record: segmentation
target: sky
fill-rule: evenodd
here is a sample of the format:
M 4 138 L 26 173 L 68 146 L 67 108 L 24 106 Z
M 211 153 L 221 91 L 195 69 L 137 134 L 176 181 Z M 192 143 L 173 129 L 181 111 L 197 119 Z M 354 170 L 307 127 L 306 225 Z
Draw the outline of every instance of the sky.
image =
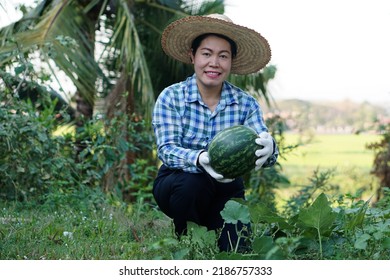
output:
M 276 77 L 269 84 L 269 90 L 274 99 L 282 99 L 297 98 L 307 100 L 339 100 L 366 101 L 378 103 L 390 103 L 390 0 L 225 0 L 225 14 L 236 23 L 258 31 L 269 41 L 272 52 L 272 58 L 270 63 L 277 67 Z M 35 0 L 0 0 L 0 5 L 7 7 L 7 14 L 0 13 L 0 26 L 8 21 L 18 17 L 11 6 L 20 3 L 31 3 Z
M 272 96 L 276 99 L 297 98 L 309 100 L 341 100 L 348 99 L 356 101 L 390 102 L 390 1 L 386 0 L 225 0 L 225 14 L 236 23 L 258 31 L 269 41 L 272 52 L 271 64 L 276 65 L 278 70 L 275 78 L 269 85 Z
M 21 15 L 17 10 L 15 7 L 19 4 L 26 3 L 34 3 L 34 1 L 32 0 L 25 0 L 27 1 L 21 0 L 0 0 L 0 27 L 4 26 L 5 25 L 11 21 L 18 19 Z

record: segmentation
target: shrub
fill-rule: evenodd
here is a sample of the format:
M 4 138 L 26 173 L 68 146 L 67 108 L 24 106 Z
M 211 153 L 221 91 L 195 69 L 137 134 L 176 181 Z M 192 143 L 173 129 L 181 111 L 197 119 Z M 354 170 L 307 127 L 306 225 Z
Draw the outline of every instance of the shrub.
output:
M 383 197 L 383 188 L 390 187 L 390 124 L 388 124 L 386 128 L 383 129 L 382 138 L 379 142 L 367 145 L 367 148 L 375 152 L 375 156 L 373 164 L 373 168 L 371 173 L 378 177 L 380 181 L 382 188 L 378 189 L 377 196 L 377 200 Z
M 73 162 L 70 158 L 62 157 L 61 154 L 64 143 L 64 139 L 60 137 L 52 137 L 51 134 L 57 125 L 54 110 L 56 103 L 55 101 L 45 105 L 44 109 L 38 112 L 32 103 L 19 100 L 7 100 L 4 94 L 0 100 L 0 185 L 0 195 L 8 199 L 16 199 L 25 200 L 32 196 L 39 195 L 47 191 L 52 187 L 57 187 L 72 184 L 78 182 L 72 173 Z
M 83 140 L 82 144 L 85 148 L 79 155 L 78 161 L 82 164 L 82 171 L 84 180 L 89 180 L 88 184 L 101 187 L 105 191 L 116 195 L 127 201 L 133 201 L 137 198 L 142 197 L 151 197 L 152 182 L 157 172 L 156 158 L 153 154 L 154 143 L 151 131 L 147 129 L 147 126 L 145 121 L 122 115 L 109 119 L 102 116 L 87 123 L 83 129 L 82 136 Z
M 42 200 L 49 191 L 76 191 L 81 188 L 87 187 L 98 188 L 115 194 L 120 197 L 126 196 L 134 198 L 151 196 L 151 185 L 157 169 L 152 153 L 153 147 L 153 141 L 151 133 L 145 129 L 145 122 L 140 120 L 134 121 L 126 116 L 119 117 L 109 120 L 101 117 L 93 119 L 84 126 L 81 134 L 84 150 L 77 155 L 76 150 L 75 136 L 71 133 L 55 136 L 53 133 L 59 125 L 69 121 L 65 112 L 58 114 L 56 105 L 57 101 L 46 100 L 43 96 L 34 103 L 18 99 L 4 93 L 0 98 L 0 197 L 7 199 L 15 199 L 23 201 L 30 199 Z M 130 152 L 134 159 L 130 162 L 126 161 Z M 124 169 L 129 176 L 124 176 Z M 104 187 L 109 184 L 109 188 Z

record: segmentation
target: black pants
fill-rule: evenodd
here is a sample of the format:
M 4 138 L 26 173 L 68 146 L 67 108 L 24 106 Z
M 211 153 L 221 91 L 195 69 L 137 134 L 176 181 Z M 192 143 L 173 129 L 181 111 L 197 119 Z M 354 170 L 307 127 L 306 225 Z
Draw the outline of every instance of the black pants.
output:
M 220 183 L 206 173 L 190 173 L 179 170 L 172 170 L 162 165 L 154 182 L 153 193 L 156 201 L 160 209 L 168 216 L 173 219 L 176 234 L 179 236 L 186 233 L 187 227 L 187 221 L 191 221 L 206 227 L 210 230 L 222 229 L 221 235 L 218 241 L 219 250 L 225 251 L 230 250 L 230 242 L 235 246 L 238 237 L 234 224 L 226 224 L 224 227 L 224 222 L 220 214 L 224 207 L 226 202 L 232 198 L 244 198 L 244 187 L 243 180 L 239 178 L 230 183 Z M 239 231 L 244 225 L 239 224 Z

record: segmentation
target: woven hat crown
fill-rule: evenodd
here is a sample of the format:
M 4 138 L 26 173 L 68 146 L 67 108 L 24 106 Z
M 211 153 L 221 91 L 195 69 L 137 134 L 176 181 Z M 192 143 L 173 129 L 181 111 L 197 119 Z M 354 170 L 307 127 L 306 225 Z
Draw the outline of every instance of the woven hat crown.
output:
M 184 63 L 191 63 L 189 54 L 193 40 L 202 34 L 211 33 L 224 35 L 234 41 L 237 46 L 237 55 L 232 62 L 231 73 L 236 74 L 247 74 L 254 73 L 265 67 L 270 60 L 271 56 L 271 51 L 267 40 L 261 34 L 254 30 L 240 25 L 234 24 L 230 18 L 225 15 L 219 14 L 212 14 L 205 16 L 189 16 L 175 21 L 166 27 L 162 35 L 161 42 L 164 52 L 171 57 Z

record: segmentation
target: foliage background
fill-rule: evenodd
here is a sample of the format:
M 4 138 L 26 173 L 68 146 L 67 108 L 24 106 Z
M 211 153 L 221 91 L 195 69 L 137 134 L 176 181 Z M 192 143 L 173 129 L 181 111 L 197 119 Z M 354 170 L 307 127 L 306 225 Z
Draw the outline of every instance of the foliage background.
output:
M 275 113 L 267 116 L 267 124 L 278 143 L 282 158 L 276 166 L 245 175 L 249 201 L 231 201 L 222 214 L 226 222 L 235 223 L 243 219 L 251 221 L 254 230 L 248 241 L 253 245 L 249 252 L 241 252 L 237 248 L 231 252 L 222 253 L 217 251 L 215 241 L 219 232 L 209 232 L 204 228 L 191 224 L 191 234 L 179 241 L 174 236 L 170 222 L 157 208 L 151 196 L 151 188 L 159 163 L 155 154 L 154 140 L 150 124 L 150 111 L 156 97 L 162 88 L 187 76 L 192 69 L 167 58 L 157 43 L 162 31 L 168 23 L 184 15 L 223 12 L 223 1 L 200 2 L 196 1 L 42 1 L 33 9 L 22 7 L 24 18 L 0 30 L 0 204 L 1 208 L 0 239 L 0 259 L 7 259 L 292 259 L 387 259 L 389 255 L 388 144 L 389 127 L 381 125 L 381 141 L 369 147 L 376 152 L 373 173 L 380 181 L 375 199 L 363 200 L 360 189 L 351 189 L 349 193 L 343 193 L 331 180 L 332 170 L 317 169 L 305 176 L 307 182 L 297 185 L 284 171 L 284 160 L 308 140 L 286 141 L 286 121 L 281 114 Z M 231 81 L 247 90 L 266 104 L 271 104 L 266 82 L 274 77 L 277 68 L 271 65 L 261 72 L 241 78 L 237 76 L 230 77 Z M 50 84 L 59 80 L 59 73 L 64 73 L 76 89 L 72 96 L 54 90 Z M 287 189 L 293 183 L 294 188 L 281 205 L 278 201 L 278 191 Z M 357 182 L 362 178 L 358 175 L 353 182 Z M 359 126 L 359 131 L 367 128 Z

